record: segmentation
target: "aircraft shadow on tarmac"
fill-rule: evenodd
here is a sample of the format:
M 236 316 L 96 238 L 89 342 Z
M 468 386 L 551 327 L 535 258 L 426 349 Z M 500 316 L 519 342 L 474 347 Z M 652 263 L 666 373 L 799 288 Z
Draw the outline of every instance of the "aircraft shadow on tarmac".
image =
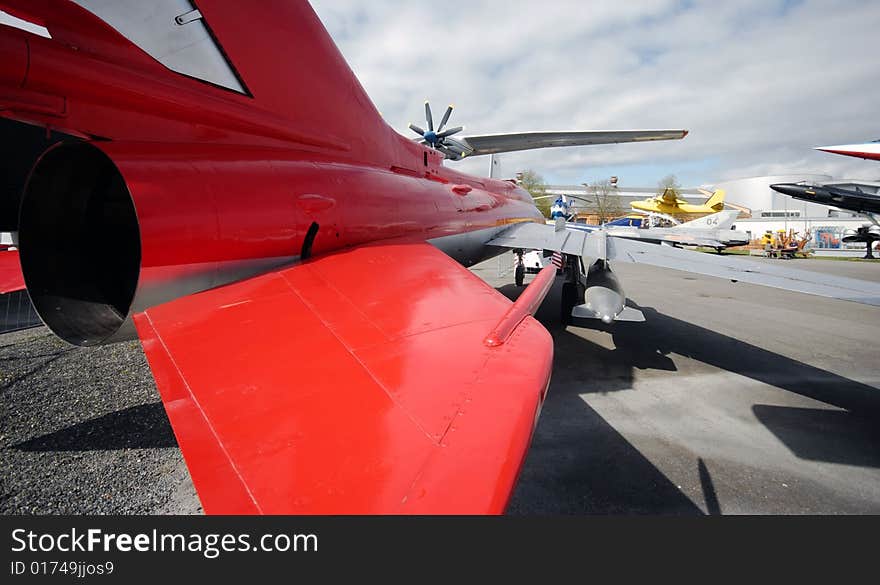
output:
M 642 352 L 656 352 L 663 355 L 672 353 L 690 358 L 767 384 L 791 392 L 851 411 L 876 416 L 880 415 L 880 391 L 873 387 L 704 328 L 660 313 L 652 308 L 633 305 L 645 313 L 646 323 L 620 324 L 625 326 L 614 330 L 612 336 L 617 347 L 643 346 Z
M 136 448 L 173 448 L 177 445 L 161 401 L 117 410 L 101 416 L 80 421 L 50 433 L 13 444 L 5 448 L 21 451 L 40 452 L 99 451 Z M 49 368 L 69 355 L 88 350 L 64 345 L 54 350 L 45 348 L 45 335 L 16 344 L 16 354 L 0 358 L 0 368 L 6 362 L 26 360 L 36 362 L 25 371 L 9 377 L 0 387 L 4 400 L 15 400 L 15 387 L 29 379 L 41 375 Z
M 768 427 L 797 457 L 876 467 L 880 456 L 876 449 L 878 436 L 874 428 L 880 409 L 880 390 L 710 330 L 628 302 L 645 313 L 646 323 L 616 323 L 609 328 L 597 321 L 592 328 L 610 332 L 616 349 L 608 350 L 566 330 L 558 321 L 559 286 L 557 282 L 536 316 L 554 336 L 556 359 L 571 360 L 565 369 L 555 368 L 548 398 L 508 513 L 691 514 L 722 512 L 709 471 L 702 459 L 695 461 L 704 498 L 702 510 L 581 398 L 581 394 L 632 389 L 634 369 L 677 370 L 669 354 L 681 355 L 798 394 L 843 408 L 848 412 L 755 405 L 754 410 L 757 419 Z M 496 289 L 514 300 L 522 290 L 510 284 Z
M 556 368 L 548 397 L 516 490 L 510 504 L 509 513 L 682 514 L 721 513 L 721 509 L 707 465 L 700 458 L 695 463 L 704 497 L 700 508 L 586 402 L 580 396 L 585 393 L 610 392 L 632 388 L 635 369 L 677 370 L 669 354 L 680 355 L 842 408 L 849 412 L 757 405 L 752 408 L 756 418 L 768 427 L 795 455 L 806 460 L 829 461 L 880 468 L 876 422 L 880 406 L 880 393 L 875 388 L 660 313 L 649 307 L 640 307 L 648 320 L 643 323 L 617 323 L 609 329 L 616 349 L 603 348 L 560 326 L 558 319 L 560 284 L 556 283 L 536 316 L 550 331 L 556 343 L 556 359 L 573 360 L 564 368 Z M 20 451 L 77 451 L 176 447 L 176 443 L 161 402 L 138 405 L 84 421 L 11 446 Z M 508 284 L 497 290 L 514 300 L 523 289 Z M 45 361 L 24 376 L 32 376 L 62 355 L 62 350 Z
M 13 445 L 11 448 L 22 451 L 79 451 L 112 450 L 140 448 L 173 448 L 177 445 L 161 401 L 130 407 L 72 425 L 54 432 L 47 434 Z
M 756 417 L 800 459 L 876 468 L 880 467 L 880 430 L 877 426 L 876 418 L 868 417 L 855 413 L 837 410 L 802 408 L 758 404 L 751 407 Z
M 600 415 L 580 397 L 586 387 L 592 392 L 608 392 L 630 388 L 633 382 L 633 369 L 624 352 L 605 349 L 565 330 L 557 321 L 561 287 L 557 281 L 536 316 L 554 336 L 555 361 L 562 359 L 575 360 L 576 367 L 555 368 L 549 395 L 545 405 L 517 486 L 508 508 L 508 514 L 657 514 L 698 515 L 704 512 Z M 662 369 L 675 368 L 668 356 L 650 357 Z M 522 289 L 507 285 L 497 289 L 510 298 L 516 298 Z M 641 353 L 637 361 L 643 363 Z

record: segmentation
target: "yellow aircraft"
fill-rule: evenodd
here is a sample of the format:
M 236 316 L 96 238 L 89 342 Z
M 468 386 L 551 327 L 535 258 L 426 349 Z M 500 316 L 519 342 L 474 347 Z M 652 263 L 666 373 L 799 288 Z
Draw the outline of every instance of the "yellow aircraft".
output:
M 631 203 L 632 208 L 640 211 L 660 213 L 675 216 L 695 214 L 711 214 L 716 213 L 724 209 L 724 203 L 725 191 L 721 189 L 717 190 L 713 193 L 706 191 L 700 191 L 710 196 L 704 204 L 692 204 L 678 198 L 674 190 L 666 188 L 662 194 L 645 200 L 637 201 Z

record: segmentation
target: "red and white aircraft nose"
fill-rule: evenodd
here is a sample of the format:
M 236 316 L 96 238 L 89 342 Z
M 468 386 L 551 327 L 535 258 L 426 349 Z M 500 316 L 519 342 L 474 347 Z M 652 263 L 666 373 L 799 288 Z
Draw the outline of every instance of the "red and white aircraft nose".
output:
M 874 160 L 880 160 L 880 141 L 861 144 L 855 144 L 815 147 L 814 149 L 826 152 Z

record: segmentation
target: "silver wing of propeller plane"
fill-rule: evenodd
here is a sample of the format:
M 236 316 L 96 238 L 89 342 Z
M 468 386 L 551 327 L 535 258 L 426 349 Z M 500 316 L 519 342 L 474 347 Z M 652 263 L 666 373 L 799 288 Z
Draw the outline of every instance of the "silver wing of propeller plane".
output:
M 566 256 L 564 273 L 562 317 L 570 322 L 571 317 L 599 319 L 607 324 L 617 320 L 640 321 L 645 319 L 638 311 L 625 305 L 626 297 L 620 282 L 611 270 L 611 262 L 636 263 L 683 271 L 814 295 L 880 306 L 880 283 L 840 277 L 829 282 L 824 274 L 726 256 L 718 256 L 618 236 L 604 229 L 591 232 L 567 229 L 559 230 L 553 226 L 534 223 L 522 223 L 511 226 L 489 241 L 488 245 L 514 249 L 534 249 L 561 252 Z M 581 297 L 584 303 L 577 304 Z
M 688 130 L 627 130 L 621 131 L 531 132 L 467 136 L 461 140 L 471 149 L 467 156 L 491 154 L 554 147 L 561 147 L 636 142 L 683 139 L 687 134 Z
M 739 210 L 724 210 L 707 216 L 671 227 L 636 227 L 611 225 L 591 226 L 573 223 L 567 225 L 568 229 L 592 232 L 603 230 L 610 236 L 676 246 L 689 246 L 713 248 L 720 253 L 725 248 L 749 244 L 749 234 L 732 229 L 739 214 Z
M 426 100 L 425 107 L 427 130 L 410 123 L 408 127 L 420 136 L 419 141 L 440 151 L 450 160 L 459 160 L 465 157 L 553 147 L 560 147 L 682 139 L 688 134 L 687 130 L 566 131 L 556 132 L 528 132 L 480 135 L 453 138 L 454 134 L 461 132 L 464 128 L 460 126 L 443 130 L 455 106 L 449 105 L 441 121 L 435 131 L 430 105 Z

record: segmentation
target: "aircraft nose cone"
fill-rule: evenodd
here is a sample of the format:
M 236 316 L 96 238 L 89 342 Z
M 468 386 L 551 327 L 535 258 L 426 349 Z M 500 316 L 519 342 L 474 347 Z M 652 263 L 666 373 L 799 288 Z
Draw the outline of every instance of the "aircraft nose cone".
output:
M 802 193 L 803 189 L 801 186 L 790 184 L 774 184 L 770 185 L 771 190 L 772 189 L 783 194 L 789 195 Z

